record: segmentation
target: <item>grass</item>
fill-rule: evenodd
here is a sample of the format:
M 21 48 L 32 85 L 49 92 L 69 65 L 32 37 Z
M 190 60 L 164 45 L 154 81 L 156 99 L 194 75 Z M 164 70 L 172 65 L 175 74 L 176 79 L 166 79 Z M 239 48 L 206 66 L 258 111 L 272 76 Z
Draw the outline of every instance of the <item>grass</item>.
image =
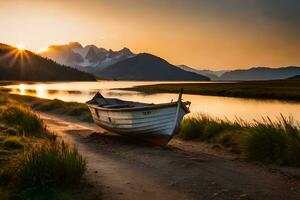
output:
M 55 135 L 47 130 L 42 120 L 33 112 L 29 106 L 24 104 L 9 96 L 0 94 L 0 199 L 63 199 L 77 199 L 82 197 L 79 186 L 86 168 L 85 160 L 78 153 L 75 149 L 57 141 Z
M 27 135 L 41 136 L 41 134 L 44 134 L 46 130 L 45 129 L 44 125 L 39 117 L 28 107 L 23 105 L 19 105 L 19 104 L 20 103 L 16 102 L 14 103 L 10 103 L 2 106 L 0 112 L 0 118 L 1 122 L 5 124 L 9 127 L 14 127 L 19 133 Z
M 38 187 L 40 188 L 54 186 L 70 186 L 79 184 L 83 175 L 85 171 L 86 165 L 85 160 L 78 153 L 75 149 L 69 148 L 66 144 L 62 142 L 63 143 L 49 143 L 45 145 L 37 147 L 23 155 L 21 160 L 22 166 L 18 172 L 18 182 L 24 187 Z
M 251 159 L 259 161 L 279 164 L 300 166 L 300 132 L 299 128 L 291 118 L 289 119 L 282 117 L 280 120 L 273 122 L 269 119 L 266 119 L 261 122 L 257 122 L 251 127 L 250 132 L 245 138 L 245 142 L 244 146 L 245 150 L 245 154 Z
M 127 88 L 124 90 L 130 90 L 139 91 L 147 93 L 178 93 L 181 87 L 184 89 L 184 93 L 189 94 L 195 94 L 215 96 L 239 97 L 246 98 L 274 99 L 300 101 L 300 80 L 276 80 L 272 81 L 247 81 L 232 83 L 211 83 L 205 84 L 201 83 L 167 84 L 161 84 L 151 85 L 139 86 L 132 88 Z
M 5 137 L 5 139 L 3 141 L 3 145 L 6 150 L 15 149 L 23 149 L 24 147 L 24 143 L 23 138 L 21 138 L 16 136 L 12 136 L 10 137 Z
M 10 98 L 23 103 L 29 106 L 34 109 L 42 111 L 49 111 L 54 112 L 60 114 L 71 116 L 75 116 L 79 118 L 81 120 L 87 122 L 92 122 L 93 120 L 87 105 L 83 104 L 84 103 L 70 102 L 66 102 L 56 99 L 52 100 L 44 99 L 36 97 L 26 96 L 12 94 L 2 93 L 0 91 L 0 94 L 7 96 Z
M 92 117 L 88 108 L 85 104 L 74 102 L 66 102 L 56 99 L 52 100 L 49 100 L 35 101 L 33 105 L 32 106 L 33 108 L 44 111 L 56 111 L 62 114 L 68 115 L 71 116 L 75 116 L 79 117 L 82 121 L 92 122 Z
M 199 114 L 200 115 L 191 116 L 184 119 L 180 127 L 177 137 L 184 140 L 197 140 L 220 144 L 226 149 L 232 152 L 240 154 L 249 159 L 267 163 L 274 163 L 282 165 L 300 166 L 300 126 L 291 118 L 286 118 L 282 116 L 277 121 L 273 121 L 268 118 L 250 123 L 239 120 L 232 121 L 212 118 L 208 116 Z

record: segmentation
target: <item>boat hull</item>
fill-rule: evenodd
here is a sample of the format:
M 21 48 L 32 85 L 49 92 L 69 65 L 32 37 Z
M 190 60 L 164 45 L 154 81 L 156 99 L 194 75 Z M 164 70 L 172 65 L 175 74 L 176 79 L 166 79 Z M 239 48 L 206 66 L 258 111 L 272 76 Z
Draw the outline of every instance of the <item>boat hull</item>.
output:
M 181 121 L 184 116 L 187 112 L 184 106 L 174 103 L 160 106 L 150 106 L 146 108 L 140 109 L 113 110 L 108 109 L 104 109 L 100 107 L 93 105 L 88 105 L 90 110 L 92 114 L 93 119 L 96 124 L 105 129 L 116 133 L 141 138 L 142 140 L 149 141 L 161 145 L 166 145 L 176 132 L 178 129 Z

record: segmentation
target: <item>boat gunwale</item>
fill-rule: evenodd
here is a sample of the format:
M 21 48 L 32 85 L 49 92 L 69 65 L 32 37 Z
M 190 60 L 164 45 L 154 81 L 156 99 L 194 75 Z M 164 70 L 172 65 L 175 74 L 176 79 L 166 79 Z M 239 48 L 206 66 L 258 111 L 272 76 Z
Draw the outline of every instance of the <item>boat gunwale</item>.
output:
M 142 107 L 123 108 L 103 108 L 103 107 L 88 103 L 85 103 L 89 106 L 87 107 L 92 107 L 92 108 L 104 111 L 120 112 L 125 111 L 135 111 L 148 110 L 159 109 L 163 108 L 174 107 L 178 105 L 178 102 L 176 101 L 174 102 L 168 103 L 164 103 L 149 105 Z M 186 113 L 188 113 L 190 112 L 188 108 L 186 107 L 185 102 L 180 101 L 182 107 Z
M 111 119 L 123 121 L 126 120 L 133 120 L 131 119 L 138 120 L 144 120 L 155 119 L 160 118 L 158 119 L 163 119 L 168 117 L 168 118 L 173 116 L 177 113 L 169 113 L 165 114 L 154 115 L 150 116 L 152 115 L 147 115 L 147 117 L 134 117 L 136 118 L 128 117 L 121 117 L 109 116 Z
M 120 112 L 125 111 L 138 111 L 147 110 L 158 109 L 170 107 L 177 107 L 178 103 L 179 102 L 172 102 L 170 103 L 165 103 L 150 105 L 145 106 L 141 107 L 135 107 L 127 108 L 129 107 L 123 108 L 104 108 L 93 104 L 87 103 L 88 107 L 92 107 L 92 108 L 104 111 Z M 190 112 L 188 108 L 186 107 L 185 102 L 181 102 L 180 100 L 181 106 L 185 111 L 187 113 L 189 113 Z

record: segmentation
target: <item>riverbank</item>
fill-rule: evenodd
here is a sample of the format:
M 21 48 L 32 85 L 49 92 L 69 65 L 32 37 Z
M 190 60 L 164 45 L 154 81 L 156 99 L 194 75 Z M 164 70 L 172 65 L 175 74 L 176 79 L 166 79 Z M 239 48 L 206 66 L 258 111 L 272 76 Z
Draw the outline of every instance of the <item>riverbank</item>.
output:
M 68 143 L 76 146 L 78 150 L 87 160 L 87 170 L 88 178 L 95 182 L 94 187 L 98 187 L 102 188 L 102 199 L 125 199 L 136 200 L 143 199 L 147 200 L 158 199 L 187 199 L 191 200 L 195 199 L 216 199 L 220 200 L 247 199 L 263 200 L 268 199 L 279 200 L 284 199 L 288 200 L 298 199 L 300 196 L 300 171 L 296 168 L 292 168 L 280 167 L 272 165 L 262 165 L 240 159 L 233 154 L 229 154 L 219 149 L 211 148 L 213 145 L 192 141 L 184 141 L 176 139 L 171 140 L 167 147 L 153 146 L 144 142 L 130 138 L 107 132 L 92 123 L 82 122 L 74 117 L 51 114 L 43 112 L 38 113 L 50 129 L 54 131 Z
M 255 120 L 252 122 L 246 122 L 240 119 L 236 119 L 235 121 L 225 120 L 215 118 L 202 114 L 187 117 L 182 121 L 177 138 L 185 140 L 193 140 L 210 143 L 214 144 L 214 148 L 221 148 L 241 156 L 242 158 L 255 161 L 280 165 L 300 166 L 300 127 L 299 122 L 294 121 L 292 117 L 288 118 L 282 116 L 277 121 L 272 121 L 268 118 L 264 118 L 260 120 Z
M 49 130 L 72 146 L 76 146 L 79 152 L 87 161 L 87 169 L 86 176 L 87 182 L 92 182 L 93 186 L 87 188 L 87 195 L 101 189 L 102 199 L 156 199 L 160 198 L 169 199 L 264 199 L 296 199 L 300 197 L 299 168 L 257 163 L 248 161 L 239 154 L 234 153 L 212 141 L 199 139 L 202 137 L 194 137 L 189 141 L 183 140 L 182 131 L 177 137 L 171 141 L 167 147 L 159 147 L 150 145 L 146 143 L 105 131 L 94 124 L 87 121 L 83 122 L 81 118 L 76 115 L 66 115 L 72 104 L 66 102 L 52 103 L 56 101 L 3 93 L 13 99 L 27 104 L 36 109 L 41 108 L 45 105 L 45 110 L 35 110 Z M 235 133 L 234 129 L 222 129 L 229 134 Z M 220 130 L 218 125 L 211 121 L 211 127 Z M 192 126 L 196 128 L 193 132 L 200 135 L 199 126 Z M 184 131 L 190 129 L 183 125 Z M 81 199 L 87 199 L 87 196 L 81 196 Z M 51 104 L 60 106 L 47 106 Z M 202 123 L 197 123 L 200 127 Z M 81 105 L 84 109 L 85 104 Z
M 288 118 L 283 117 L 276 121 L 272 121 L 267 118 L 260 120 L 255 120 L 251 122 L 247 122 L 240 119 L 233 121 L 214 118 L 201 114 L 195 114 L 185 118 L 182 122 L 176 138 L 182 140 L 192 140 L 200 142 L 210 143 L 214 148 L 218 148 L 235 154 L 245 159 L 266 163 L 274 163 L 278 165 L 283 165 L 300 166 L 300 135 L 300 131 L 299 122 L 293 120 L 292 117 Z M 11 98 L 24 103 L 30 106 L 35 110 L 60 115 L 75 117 L 81 121 L 86 122 L 93 122 L 89 109 L 85 104 L 73 102 L 66 102 L 59 100 L 51 100 L 34 97 L 11 94 L 5 93 L 1 94 L 7 95 Z
M 86 163 L 84 158 L 74 149 L 63 142 L 63 140 L 57 139 L 57 135 L 49 130 L 42 119 L 26 105 L 1 93 L 0 108 L 0 194 L 1 200 L 20 199 L 43 199 L 47 200 L 54 199 L 64 200 L 69 199 L 80 199 L 88 197 L 84 199 L 95 199 L 95 195 L 100 197 L 99 192 L 88 188 L 89 182 L 83 177 L 86 167 Z M 89 191 L 89 196 L 84 193 Z
M 147 93 L 178 93 L 182 87 L 185 94 L 193 94 L 214 96 L 237 97 L 246 98 L 269 99 L 287 100 L 296 101 L 300 101 L 300 80 L 275 80 L 273 81 L 249 81 L 230 83 L 216 83 L 204 84 L 198 83 L 168 84 L 164 84 L 148 85 L 138 86 L 131 88 L 121 89 L 126 90 L 137 91 Z
M 12 94 L 7 93 L 3 92 L 0 92 L 0 96 L 5 96 L 11 98 L 15 100 L 23 103 L 29 106 L 33 109 L 41 111 L 52 112 L 56 112 L 54 113 L 64 115 L 71 116 L 75 116 L 81 120 L 84 121 L 88 122 L 92 122 L 92 118 L 90 114 L 90 112 L 88 108 L 85 104 L 81 103 L 73 102 L 66 102 L 56 99 L 52 100 L 35 97 L 22 95 Z

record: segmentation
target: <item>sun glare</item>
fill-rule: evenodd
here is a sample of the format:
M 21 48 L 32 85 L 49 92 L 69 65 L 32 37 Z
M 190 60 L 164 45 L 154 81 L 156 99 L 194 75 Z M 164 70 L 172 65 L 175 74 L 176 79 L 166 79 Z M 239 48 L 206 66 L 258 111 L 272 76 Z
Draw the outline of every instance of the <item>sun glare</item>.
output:
M 25 45 L 21 43 L 17 45 L 17 47 L 19 51 L 23 51 L 25 49 Z

